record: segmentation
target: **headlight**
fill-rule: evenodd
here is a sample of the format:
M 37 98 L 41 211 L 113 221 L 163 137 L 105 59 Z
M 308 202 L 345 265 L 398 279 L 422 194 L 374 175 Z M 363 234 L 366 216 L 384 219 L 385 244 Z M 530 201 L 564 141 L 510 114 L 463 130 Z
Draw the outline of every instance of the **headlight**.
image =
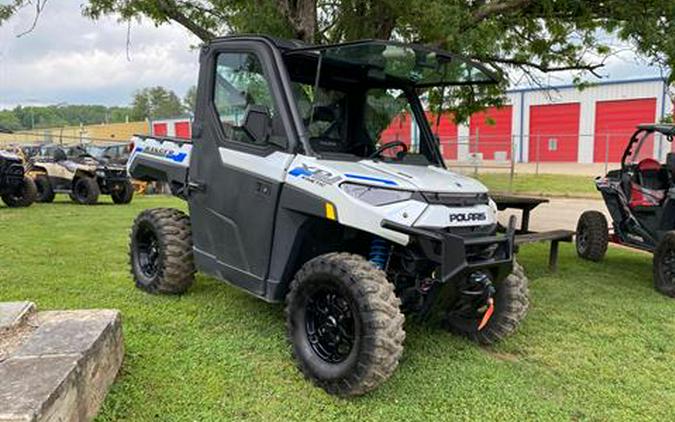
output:
M 340 186 L 347 194 L 355 198 L 363 201 L 371 205 L 380 206 L 408 200 L 412 197 L 412 192 L 390 189 L 381 188 L 370 186 L 348 183 L 343 183 Z
M 101 177 L 105 177 L 105 171 L 103 170 L 97 170 L 96 173 L 97 176 Z

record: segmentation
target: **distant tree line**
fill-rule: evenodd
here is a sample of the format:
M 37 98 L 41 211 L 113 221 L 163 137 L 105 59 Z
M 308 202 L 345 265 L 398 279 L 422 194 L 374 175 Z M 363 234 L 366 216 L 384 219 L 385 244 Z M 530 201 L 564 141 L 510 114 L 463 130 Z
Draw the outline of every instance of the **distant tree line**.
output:
M 180 99 L 174 91 L 159 86 L 137 90 L 133 95 L 131 106 L 74 105 L 24 106 L 18 105 L 12 109 L 0 110 L 0 128 L 10 129 L 14 131 L 67 126 L 88 125 L 106 123 L 120 123 L 128 121 L 142 121 L 147 119 L 172 118 L 190 114 L 194 108 L 196 90 L 194 86 L 189 89 L 184 99 Z

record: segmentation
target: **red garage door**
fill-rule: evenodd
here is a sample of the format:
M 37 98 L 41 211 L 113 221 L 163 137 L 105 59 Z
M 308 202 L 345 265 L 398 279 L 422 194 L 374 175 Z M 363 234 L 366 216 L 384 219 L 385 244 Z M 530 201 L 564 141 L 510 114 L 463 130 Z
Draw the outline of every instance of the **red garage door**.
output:
M 529 162 L 543 161 L 576 162 L 578 155 L 580 103 L 563 104 L 540 105 L 530 106 L 529 153 Z
M 158 136 L 167 136 L 167 124 L 165 123 L 153 123 L 153 135 Z
M 176 122 L 175 125 L 175 136 L 179 138 L 188 139 L 192 138 L 191 137 L 191 132 L 190 123 L 189 121 L 186 121 L 182 122 Z
M 495 159 L 495 153 L 510 158 L 511 153 L 512 113 L 512 106 L 508 106 L 500 108 L 491 108 L 483 112 L 476 113 L 470 117 L 470 152 L 481 152 L 484 159 L 490 160 Z
M 440 119 L 438 119 L 438 115 L 428 112 L 426 112 L 427 118 L 432 129 L 433 134 L 439 138 L 441 151 L 444 159 L 451 160 L 457 159 L 457 139 L 458 133 L 457 126 L 454 121 L 453 115 L 448 113 L 442 114 Z
M 401 140 L 410 146 L 411 136 L 411 120 L 409 114 L 404 114 L 394 118 L 390 124 L 380 135 L 380 143 L 383 144 L 397 140 Z
M 628 140 L 638 124 L 654 122 L 656 114 L 656 98 L 647 99 L 604 101 L 600 101 L 596 103 L 594 147 L 594 162 L 604 162 L 607 156 L 609 162 L 619 162 Z M 641 152 L 649 156 L 653 156 L 653 140 L 649 139 L 643 146 Z M 606 153 L 606 145 L 610 146 Z

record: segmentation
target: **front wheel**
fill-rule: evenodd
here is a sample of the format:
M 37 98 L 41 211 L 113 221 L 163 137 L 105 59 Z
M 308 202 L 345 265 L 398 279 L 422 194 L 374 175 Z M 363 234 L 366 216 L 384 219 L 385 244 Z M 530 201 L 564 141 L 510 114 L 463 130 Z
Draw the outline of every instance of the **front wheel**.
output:
M 471 286 L 468 286 L 453 305 L 446 316 L 446 321 L 449 331 L 468 338 L 484 345 L 491 345 L 514 333 L 527 314 L 529 306 L 529 298 L 528 279 L 522 266 L 514 261 L 512 273 L 502 281 L 495 283 L 490 287 L 494 291 L 490 304 L 483 300 L 480 295 L 472 293 Z M 487 286 L 480 284 L 475 291 L 479 293 Z M 483 284 L 491 281 L 480 280 Z
M 33 179 L 25 175 L 21 183 L 13 192 L 7 193 L 2 195 L 2 199 L 8 207 L 28 207 L 35 202 L 37 195 L 37 189 Z
M 194 279 L 195 269 L 192 246 L 191 229 L 189 217 L 179 210 L 168 208 L 157 208 L 146 210 L 139 214 L 133 224 L 130 240 L 130 253 L 131 271 L 136 287 L 150 293 L 182 294 L 192 285 Z
M 653 273 L 654 285 L 656 289 L 663 294 L 670 297 L 675 298 L 675 231 L 670 231 L 665 234 L 654 253 L 653 260 Z
M 584 259 L 592 261 L 600 261 L 606 253 L 609 239 L 607 221 L 604 215 L 598 211 L 585 211 L 579 218 L 576 231 L 575 243 L 578 256 Z
M 304 264 L 293 280 L 286 301 L 287 334 L 299 370 L 314 383 L 329 393 L 344 396 L 351 396 L 364 394 L 376 388 L 390 377 L 397 367 L 402 353 L 405 334 L 403 327 L 404 317 L 399 308 L 400 302 L 384 273 L 360 256 L 346 253 L 331 253 L 317 257 Z
M 115 204 L 129 204 L 133 197 L 134 192 L 134 188 L 131 181 L 127 180 L 119 185 L 118 189 L 114 190 L 111 194 L 111 198 Z
M 53 202 L 55 198 L 55 194 L 51 185 L 49 178 L 46 174 L 38 174 L 34 179 L 37 190 L 37 202 L 45 203 L 49 203 Z
M 98 197 L 100 194 L 99 186 L 94 178 L 86 176 L 82 176 L 75 181 L 72 192 L 71 197 L 76 203 L 86 205 L 92 205 L 97 203 Z

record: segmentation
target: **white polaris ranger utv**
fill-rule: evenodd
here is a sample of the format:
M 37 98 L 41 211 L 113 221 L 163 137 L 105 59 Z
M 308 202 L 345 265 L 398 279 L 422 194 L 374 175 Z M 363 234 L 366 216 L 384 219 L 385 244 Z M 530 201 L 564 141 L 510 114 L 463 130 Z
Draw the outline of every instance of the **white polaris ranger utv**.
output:
M 130 244 L 132 272 L 137 287 L 152 293 L 183 293 L 191 285 L 196 270 L 233 284 L 269 302 L 286 302 L 287 334 L 300 370 L 312 381 L 334 395 L 359 395 L 374 389 L 394 372 L 403 351 L 404 315 L 428 316 L 441 314 L 449 329 L 488 345 L 514 332 L 528 308 L 527 278 L 514 260 L 513 223 L 505 233 L 497 233 L 496 208 L 483 184 L 447 170 L 419 97 L 437 87 L 493 83 L 496 79 L 484 66 L 442 51 L 384 41 L 364 41 L 328 46 L 313 46 L 261 36 L 238 36 L 217 39 L 202 48 L 196 112 L 191 143 L 169 138 L 137 137 L 127 168 L 135 179 L 167 182 L 173 193 L 189 202 L 189 217 L 176 209 L 147 209 L 134 222 Z M 411 147 L 391 134 L 392 120 L 411 115 L 420 140 Z

